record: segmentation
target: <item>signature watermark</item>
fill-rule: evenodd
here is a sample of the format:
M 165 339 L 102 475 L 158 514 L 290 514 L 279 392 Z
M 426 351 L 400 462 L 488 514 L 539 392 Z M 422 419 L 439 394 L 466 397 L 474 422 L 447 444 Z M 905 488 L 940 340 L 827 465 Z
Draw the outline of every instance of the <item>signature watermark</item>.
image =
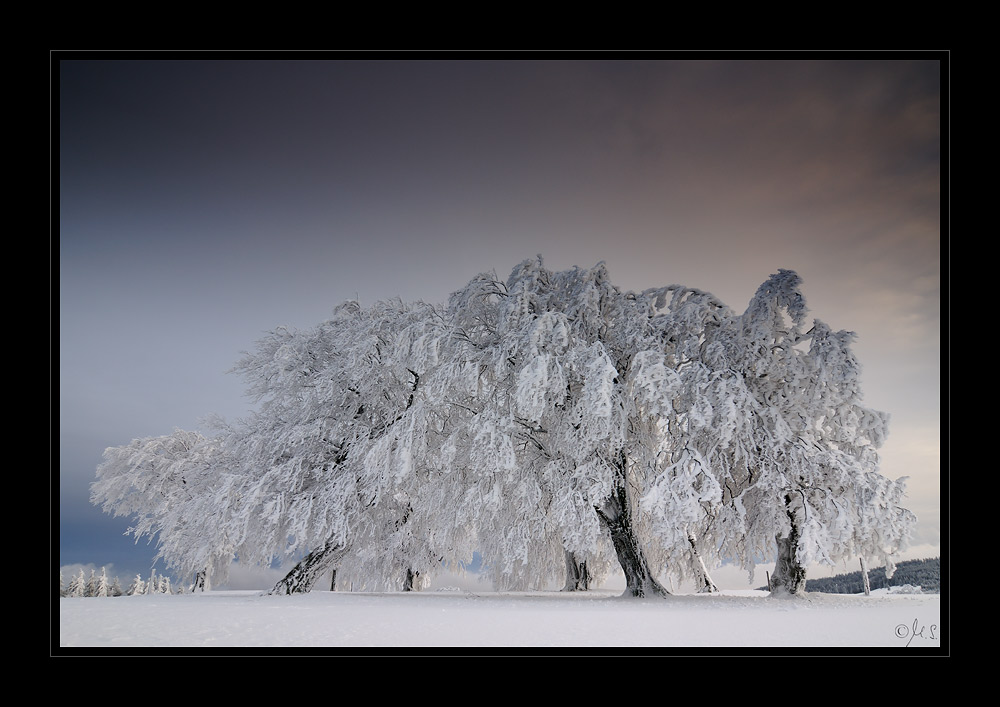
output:
M 897 625 L 894 630 L 895 636 L 900 639 L 905 639 L 907 647 L 911 645 L 915 639 L 919 642 L 930 640 L 935 641 L 939 640 L 938 631 L 938 626 L 935 624 L 925 625 L 920 623 L 918 619 L 914 619 L 911 625 L 903 624 Z

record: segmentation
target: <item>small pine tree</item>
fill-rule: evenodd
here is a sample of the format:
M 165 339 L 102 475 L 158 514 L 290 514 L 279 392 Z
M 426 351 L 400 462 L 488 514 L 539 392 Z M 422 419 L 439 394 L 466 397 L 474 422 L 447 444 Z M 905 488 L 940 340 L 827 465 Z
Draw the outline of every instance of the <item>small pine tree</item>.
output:
M 98 597 L 108 597 L 110 594 L 110 589 L 106 572 L 106 568 L 102 567 L 102 575 L 97 579 L 94 595 Z
M 109 593 L 110 596 L 117 597 L 122 596 L 123 594 L 119 578 L 116 576 L 113 581 L 110 588 Z
M 73 577 L 69 585 L 67 592 L 67 596 L 78 597 L 83 597 L 86 593 L 86 581 L 82 567 L 78 575 Z
M 138 573 L 132 583 L 127 593 L 128 596 L 140 595 L 145 594 L 146 590 L 145 584 L 140 575 Z
M 64 597 L 67 596 L 67 591 L 64 582 L 64 577 L 62 572 L 60 569 L 59 575 L 59 579 L 58 592 L 60 597 Z
M 90 597 L 97 596 L 98 580 L 96 574 L 96 570 L 92 568 L 90 576 L 85 585 L 85 596 Z

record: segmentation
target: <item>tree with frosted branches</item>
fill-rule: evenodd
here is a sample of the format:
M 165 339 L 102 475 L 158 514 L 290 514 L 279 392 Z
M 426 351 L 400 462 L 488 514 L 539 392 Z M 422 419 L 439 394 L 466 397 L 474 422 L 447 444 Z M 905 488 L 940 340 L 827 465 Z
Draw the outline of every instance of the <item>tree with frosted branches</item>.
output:
M 136 522 L 126 531 L 137 538 L 156 538 L 158 545 L 156 560 L 163 559 L 169 567 L 186 576 L 209 569 L 221 578 L 225 578 L 235 552 L 234 544 L 226 533 L 226 525 L 220 521 L 231 507 L 231 498 L 227 495 L 232 477 L 227 471 L 220 441 L 200 433 L 178 429 L 169 435 L 136 439 L 127 445 L 105 449 L 104 460 L 97 470 L 97 479 L 91 486 L 91 501 L 116 516 L 130 516 Z
M 81 568 L 80 572 L 72 578 L 67 588 L 66 595 L 72 597 L 82 597 L 86 596 L 86 580 L 83 569 Z
M 146 593 L 146 584 L 138 573 L 133 580 L 129 588 L 126 592 L 127 597 L 128 596 L 142 595 Z
M 904 479 L 891 482 L 877 472 L 878 450 L 888 432 L 888 416 L 862 406 L 858 363 L 851 350 L 852 332 L 834 332 L 818 319 L 806 330 L 806 307 L 799 276 L 792 271 L 780 270 L 760 287 L 744 313 L 721 332 L 718 360 L 733 373 L 727 377 L 730 399 L 738 402 L 743 415 L 734 421 L 733 433 L 716 439 L 711 461 L 726 492 L 718 514 L 720 551 L 750 566 L 776 544 L 776 566 L 771 582 L 774 594 L 797 594 L 804 591 L 806 566 L 814 562 L 831 564 L 853 556 L 873 556 L 888 561 L 905 546 L 915 517 L 901 506 Z
M 468 522 L 484 528 L 484 555 L 502 576 L 512 576 L 535 564 L 532 574 L 551 577 L 564 569 L 570 575 L 575 563 L 566 557 L 615 557 L 626 576 L 628 593 L 636 596 L 666 594 L 647 558 L 648 524 L 639 507 L 642 491 L 662 469 L 664 437 L 658 409 L 634 393 L 637 368 L 650 359 L 644 352 L 662 353 L 665 339 L 663 320 L 649 301 L 663 299 L 662 293 L 624 294 L 610 283 L 605 266 L 554 273 L 545 269 L 540 260 L 521 263 L 504 286 L 479 275 L 453 302 L 475 304 L 464 317 L 461 309 L 453 315 L 467 359 L 475 365 L 479 390 L 463 437 L 473 441 L 452 464 L 475 471 L 467 476 L 478 502 Z M 646 503 L 659 506 L 663 517 L 703 517 L 701 498 L 707 491 L 693 491 L 681 480 L 660 485 L 677 491 Z M 659 545 L 690 558 L 690 530 L 679 527 Z M 556 541 L 557 552 L 544 551 L 548 541 Z
M 102 572 L 96 582 L 93 596 L 100 597 L 107 597 L 111 595 L 110 587 L 106 573 L 106 568 L 102 568 Z
M 291 557 L 308 549 L 307 554 L 272 591 L 279 593 L 306 592 L 320 575 L 335 567 L 343 574 L 363 574 L 371 587 L 411 586 L 414 573 L 427 574 L 442 557 L 429 545 L 423 506 L 413 495 L 428 491 L 418 482 L 424 472 L 415 462 L 440 416 L 425 405 L 425 390 L 431 382 L 428 372 L 435 367 L 442 315 L 434 306 L 390 301 L 363 308 L 352 301 L 336 309 L 332 319 L 309 331 L 276 330 L 260 341 L 255 352 L 246 355 L 235 370 L 245 376 L 260 409 L 247 424 L 235 427 L 229 438 L 240 467 L 240 517 L 246 521 L 240 535 L 255 549 L 240 556 L 261 563 L 275 556 Z
M 236 425 L 217 421 L 212 438 L 181 431 L 107 451 L 91 496 L 109 512 L 138 516 L 131 533 L 158 537 L 160 558 L 182 571 L 224 573 L 234 555 L 247 564 L 268 565 L 276 558 L 299 560 L 273 592 L 305 592 L 328 570 L 368 588 L 415 588 L 442 563 L 459 564 L 480 551 L 490 578 L 502 589 L 562 584 L 565 589 L 584 588 L 616 566 L 624 573 L 629 596 L 666 596 L 662 578 L 691 578 L 700 591 L 714 591 L 709 566 L 732 559 L 747 569 L 776 556 L 775 593 L 800 593 L 807 563 L 838 561 L 852 554 L 888 560 L 904 546 L 914 517 L 901 506 L 904 480 L 890 481 L 877 472 L 877 451 L 887 432 L 887 416 L 864 407 L 849 332 L 833 332 L 818 320 L 806 331 L 806 308 L 796 273 L 780 270 L 760 287 L 744 313 L 736 314 L 708 292 L 676 285 L 632 293 L 615 288 L 603 263 L 589 269 L 550 272 L 539 258 L 517 265 L 505 283 L 488 273 L 475 277 L 442 307 L 386 300 L 367 307 L 349 301 L 314 330 L 270 332 L 237 366 L 260 408 Z

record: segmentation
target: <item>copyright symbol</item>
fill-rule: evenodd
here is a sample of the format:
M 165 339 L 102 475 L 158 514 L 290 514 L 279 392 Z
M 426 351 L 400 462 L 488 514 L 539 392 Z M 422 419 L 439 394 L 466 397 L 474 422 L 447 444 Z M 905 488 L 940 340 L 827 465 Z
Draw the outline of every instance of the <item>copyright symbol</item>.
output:
M 897 638 L 906 638 L 909 634 L 909 627 L 903 624 L 901 624 L 896 626 L 894 632 Z

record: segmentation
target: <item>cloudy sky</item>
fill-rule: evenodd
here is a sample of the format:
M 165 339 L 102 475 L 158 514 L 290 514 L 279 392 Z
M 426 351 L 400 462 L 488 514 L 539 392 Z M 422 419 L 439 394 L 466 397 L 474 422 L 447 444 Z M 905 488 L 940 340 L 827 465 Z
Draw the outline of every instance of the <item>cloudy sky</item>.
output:
M 89 488 L 106 447 L 199 426 L 208 413 L 238 418 L 251 409 L 240 378 L 226 372 L 268 329 L 315 326 L 346 298 L 443 301 L 477 273 L 492 270 L 504 278 L 517 263 L 540 253 L 550 269 L 606 263 L 616 285 L 633 290 L 677 283 L 710 291 L 741 312 L 760 283 L 780 267 L 798 271 L 812 315 L 835 328 L 856 331 L 867 405 L 890 413 L 892 421 L 881 470 L 892 478 L 909 475 L 909 506 L 919 516 L 916 556 L 938 555 L 941 529 L 941 351 L 942 199 L 942 57 L 887 54 L 866 58 L 637 57 L 516 59 L 378 59 L 333 54 L 314 61 L 291 54 L 260 59 L 78 55 L 56 56 L 54 144 L 58 157 L 58 483 L 59 565 L 107 565 L 124 577 L 148 572 L 154 548 L 123 536 L 129 520 L 109 517 L 88 502 Z

